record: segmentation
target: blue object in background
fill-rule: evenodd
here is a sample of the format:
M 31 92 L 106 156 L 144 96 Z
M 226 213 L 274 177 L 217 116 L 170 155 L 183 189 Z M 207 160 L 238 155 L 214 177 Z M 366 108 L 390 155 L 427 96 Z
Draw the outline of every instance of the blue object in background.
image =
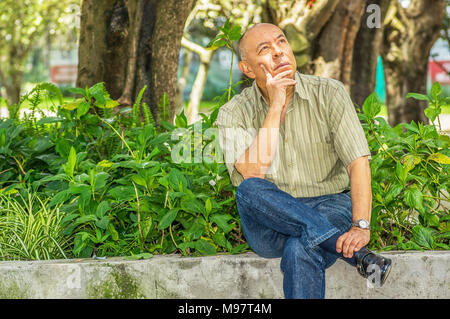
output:
M 386 99 L 386 92 L 384 75 L 382 59 L 381 56 L 378 56 L 377 66 L 376 75 L 376 80 L 375 91 L 377 94 L 382 103 L 385 103 Z

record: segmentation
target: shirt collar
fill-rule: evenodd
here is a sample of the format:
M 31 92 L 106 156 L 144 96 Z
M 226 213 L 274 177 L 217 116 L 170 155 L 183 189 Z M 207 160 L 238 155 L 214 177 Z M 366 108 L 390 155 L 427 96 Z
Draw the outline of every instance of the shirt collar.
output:
M 297 94 L 298 97 L 302 99 L 310 101 L 309 100 L 309 95 L 307 94 L 301 74 L 297 71 L 296 70 L 295 77 L 296 82 L 295 86 L 295 90 L 294 94 Z M 257 100 L 262 102 L 264 106 L 268 106 L 259 88 L 256 83 L 256 81 L 253 81 L 252 87 L 255 93 Z

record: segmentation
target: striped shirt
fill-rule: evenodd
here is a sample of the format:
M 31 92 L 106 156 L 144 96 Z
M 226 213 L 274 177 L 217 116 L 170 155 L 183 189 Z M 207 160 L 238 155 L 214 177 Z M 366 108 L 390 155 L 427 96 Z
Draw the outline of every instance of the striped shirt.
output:
M 296 72 L 295 77 L 296 81 L 295 92 L 287 110 L 284 124 L 280 121 L 277 150 L 270 167 L 264 178 L 274 183 L 282 190 L 296 197 L 312 197 L 341 192 L 349 188 L 349 177 L 345 168 L 354 160 L 363 156 L 371 156 L 365 135 L 356 113 L 354 106 L 343 84 L 337 80 L 303 74 Z M 234 164 L 252 143 L 256 137 L 265 120 L 269 107 L 254 80 L 253 85 L 234 97 L 220 109 L 216 122 L 219 129 L 219 142 L 232 183 L 236 187 L 243 181 L 243 177 L 236 169 Z

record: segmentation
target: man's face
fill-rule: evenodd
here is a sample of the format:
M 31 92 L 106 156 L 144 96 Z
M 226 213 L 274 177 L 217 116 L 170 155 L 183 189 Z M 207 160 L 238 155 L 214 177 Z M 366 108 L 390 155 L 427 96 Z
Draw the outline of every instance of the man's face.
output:
M 262 64 L 271 75 L 274 76 L 279 73 L 290 69 L 293 72 L 286 77 L 293 78 L 296 70 L 296 63 L 294 55 L 290 46 L 283 32 L 277 26 L 270 24 L 260 24 L 249 30 L 242 40 L 243 41 L 241 45 L 244 50 L 244 57 L 239 66 L 242 72 L 250 78 L 255 79 L 259 85 L 266 83 L 266 75 L 260 65 Z

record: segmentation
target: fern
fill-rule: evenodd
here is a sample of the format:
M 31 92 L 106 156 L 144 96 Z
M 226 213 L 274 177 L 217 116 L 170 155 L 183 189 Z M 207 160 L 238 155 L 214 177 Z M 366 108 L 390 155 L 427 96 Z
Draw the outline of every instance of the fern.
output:
M 154 127 L 155 125 L 155 121 L 148 105 L 144 102 L 142 106 L 143 113 L 145 124 L 145 125 L 152 124 Z
M 162 120 L 167 121 L 169 120 L 170 114 L 170 102 L 167 94 L 164 92 L 160 99 L 159 108 L 159 113 Z
M 133 103 L 132 113 L 133 119 L 132 123 L 132 127 L 141 126 L 140 116 L 141 110 L 141 101 L 144 93 L 147 87 L 145 84 L 144 86 L 140 91 L 134 104 Z

